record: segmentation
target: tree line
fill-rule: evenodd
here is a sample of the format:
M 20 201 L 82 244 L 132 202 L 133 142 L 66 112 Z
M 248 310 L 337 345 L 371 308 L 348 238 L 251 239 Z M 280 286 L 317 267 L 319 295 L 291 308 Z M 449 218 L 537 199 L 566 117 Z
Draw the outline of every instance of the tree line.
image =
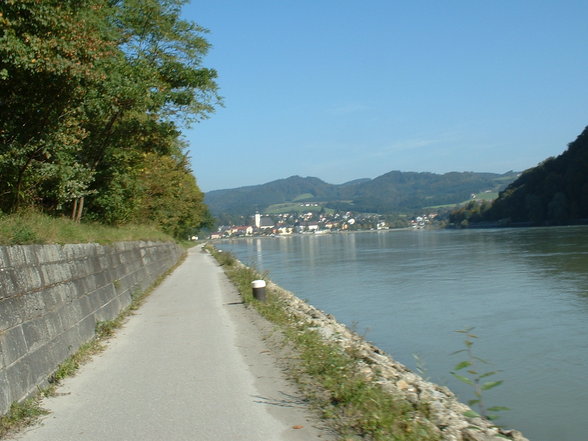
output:
M 498 223 L 504 225 L 520 224 L 533 225 L 561 225 L 588 222 L 588 126 L 568 147 L 560 156 L 548 158 L 533 168 L 527 170 L 506 188 L 493 203 L 478 204 L 474 201 L 451 213 L 450 220 L 453 224 L 465 226 L 478 223 Z
M 211 218 L 190 168 L 181 130 L 209 116 L 221 102 L 216 82 L 217 71 L 202 66 L 202 61 L 210 46 L 205 37 L 206 29 L 181 18 L 181 9 L 187 0 L 4 0 L 0 5 L 0 213 L 13 213 L 32 207 L 48 213 L 112 224 L 153 223 L 172 235 L 180 236 L 209 223 Z

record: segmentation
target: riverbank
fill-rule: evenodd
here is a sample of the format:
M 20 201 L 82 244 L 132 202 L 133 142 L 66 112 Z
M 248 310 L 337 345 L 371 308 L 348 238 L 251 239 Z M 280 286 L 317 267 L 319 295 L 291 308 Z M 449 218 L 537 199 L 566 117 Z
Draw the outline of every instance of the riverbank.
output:
M 255 307 L 267 318 L 275 323 L 293 347 L 297 355 L 289 368 L 307 395 L 339 431 L 348 437 L 359 436 L 373 439 L 432 440 L 455 441 L 496 441 L 506 439 L 521 441 L 527 440 L 519 431 L 501 429 L 484 419 L 463 415 L 472 413 L 469 407 L 459 402 L 453 393 L 445 388 L 426 381 L 350 330 L 330 316 L 320 311 L 268 280 L 268 302 L 262 303 L 252 299 L 250 282 L 261 275 L 243 265 L 228 253 L 221 253 L 209 248 L 241 292 L 243 299 Z M 323 359 L 316 364 L 316 358 Z

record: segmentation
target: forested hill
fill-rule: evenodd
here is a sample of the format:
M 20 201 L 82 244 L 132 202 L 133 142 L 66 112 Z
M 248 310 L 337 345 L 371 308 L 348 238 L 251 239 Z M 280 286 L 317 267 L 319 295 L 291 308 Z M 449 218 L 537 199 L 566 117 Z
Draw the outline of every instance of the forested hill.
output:
M 293 202 L 320 202 L 321 206 L 344 211 L 351 211 L 381 213 L 395 213 L 433 206 L 459 203 L 469 200 L 472 194 L 483 192 L 498 192 L 515 179 L 518 174 L 514 171 L 503 174 L 464 172 L 456 172 L 441 174 L 392 171 L 374 179 L 358 179 L 344 184 L 336 185 L 326 183 L 318 178 L 294 176 L 260 185 L 208 192 L 205 196 L 205 201 L 213 214 L 249 215 L 257 211 L 263 212 L 271 205 Z
M 522 222 L 529 222 L 536 225 L 557 224 L 567 224 L 588 220 L 588 126 L 573 142 L 569 144 L 567 150 L 559 156 L 545 160 L 537 166 L 526 171 L 503 191 L 498 198 L 488 210 L 482 213 L 481 220 L 485 221 Z

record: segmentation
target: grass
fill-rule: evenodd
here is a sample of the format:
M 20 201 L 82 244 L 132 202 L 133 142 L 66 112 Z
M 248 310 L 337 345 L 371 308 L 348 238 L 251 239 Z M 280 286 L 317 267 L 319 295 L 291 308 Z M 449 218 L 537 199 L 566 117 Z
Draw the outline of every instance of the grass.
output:
M 386 392 L 376 383 L 361 373 L 359 358 L 354 353 L 353 348 L 346 350 L 339 346 L 325 341 L 316 330 L 292 316 L 287 310 L 285 301 L 275 289 L 266 288 L 267 302 L 260 302 L 254 299 L 251 292 L 251 281 L 257 279 L 267 279 L 267 274 L 261 274 L 255 269 L 241 265 L 230 253 L 221 252 L 207 245 L 207 250 L 220 262 L 229 278 L 239 291 L 244 301 L 258 310 L 260 314 L 273 323 L 280 329 L 285 337 L 295 348 L 296 360 L 289 370 L 290 375 L 299 383 L 303 392 L 314 407 L 320 410 L 325 420 L 332 424 L 344 440 L 353 440 L 358 439 L 380 441 L 388 440 L 403 441 L 432 441 L 440 439 L 426 420 L 427 414 L 427 407 L 416 408 L 411 404 Z
M 13 403 L 8 413 L 0 417 L 0 440 L 37 422 L 40 417 L 50 413 L 42 407 L 42 401 L 44 397 L 54 396 L 58 387 L 64 379 L 74 376 L 83 365 L 92 359 L 94 355 L 101 353 L 106 347 L 105 343 L 116 334 L 117 330 L 123 326 L 127 319 L 139 308 L 158 285 L 185 260 L 185 254 L 175 265 L 163 274 L 146 290 L 136 292 L 131 296 L 132 300 L 129 306 L 124 309 L 114 320 L 98 322 L 96 326 L 95 337 L 79 347 L 77 351 L 61 363 L 48 379 L 48 386 L 39 389 L 35 395 L 21 402 Z
M 49 413 L 41 407 L 42 393 L 36 396 L 28 399 L 20 403 L 13 403 L 9 411 L 6 415 L 0 417 L 0 439 L 4 439 L 6 436 L 24 428 L 38 420 L 38 418 Z
M 264 210 L 264 214 L 269 214 L 296 213 L 305 213 L 310 212 L 317 213 L 324 209 L 326 214 L 331 214 L 335 212 L 335 210 L 328 208 L 323 207 L 321 203 L 315 202 L 310 203 L 317 203 L 317 206 L 308 206 L 300 205 L 306 203 L 302 201 L 300 202 L 290 202 L 286 203 L 274 204 L 269 206 Z
M 111 227 L 96 223 L 77 223 L 65 218 L 57 218 L 35 212 L 27 212 L 11 215 L 0 215 L 0 245 L 33 244 L 49 244 L 88 243 L 93 242 L 103 244 L 110 244 L 115 242 L 144 240 L 161 241 L 175 241 L 172 237 L 161 232 L 154 227 L 142 225 L 130 225 L 122 227 Z
M 299 195 L 293 199 L 293 202 L 297 202 L 306 200 L 311 199 L 313 199 L 315 196 L 313 194 L 309 193 L 305 193 Z
M 467 204 L 473 200 L 482 201 L 492 201 L 498 198 L 498 192 L 491 191 L 493 192 L 487 192 L 477 193 L 475 199 L 470 199 L 457 203 L 448 204 L 432 206 L 425 207 L 425 209 L 455 208 Z

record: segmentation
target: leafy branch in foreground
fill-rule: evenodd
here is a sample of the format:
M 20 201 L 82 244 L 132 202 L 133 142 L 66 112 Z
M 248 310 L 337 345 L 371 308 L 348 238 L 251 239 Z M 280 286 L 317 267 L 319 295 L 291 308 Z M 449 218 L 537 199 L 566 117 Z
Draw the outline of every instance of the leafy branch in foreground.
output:
M 450 355 L 465 353 L 467 358 L 456 365 L 451 373 L 455 378 L 464 383 L 472 386 L 475 398 L 468 401 L 468 406 L 477 406 L 479 413 L 472 410 L 464 413 L 464 416 L 471 417 L 481 417 L 492 421 L 498 418 L 497 412 L 511 409 L 501 406 L 494 406 L 486 409 L 483 392 L 487 391 L 501 385 L 504 380 L 490 381 L 485 380 L 499 372 L 497 371 L 490 371 L 482 372 L 478 366 L 482 364 L 490 364 L 485 360 L 475 355 L 473 351 L 474 340 L 479 337 L 471 332 L 475 328 L 471 328 L 455 331 L 466 336 L 464 342 L 465 348 Z

